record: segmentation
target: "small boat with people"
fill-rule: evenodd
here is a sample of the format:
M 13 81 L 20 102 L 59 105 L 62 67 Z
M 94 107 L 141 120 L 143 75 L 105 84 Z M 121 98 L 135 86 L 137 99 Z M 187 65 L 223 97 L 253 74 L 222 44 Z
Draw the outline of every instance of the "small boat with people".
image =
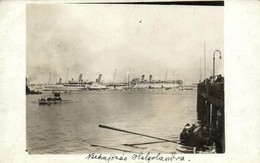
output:
M 189 123 L 186 124 L 184 128 L 180 134 L 180 141 L 178 141 L 176 146 L 176 150 L 182 153 L 193 153 L 208 154 L 212 154 L 216 153 L 216 146 L 211 137 L 206 126 L 205 125 L 201 125 L 200 121 L 195 122 L 197 123 L 191 125 L 191 127 Z
M 45 104 L 49 104 L 47 105 L 61 103 L 62 102 L 62 98 L 60 96 L 60 92 L 54 92 L 54 97 L 43 97 L 38 99 L 38 101 L 40 105 Z

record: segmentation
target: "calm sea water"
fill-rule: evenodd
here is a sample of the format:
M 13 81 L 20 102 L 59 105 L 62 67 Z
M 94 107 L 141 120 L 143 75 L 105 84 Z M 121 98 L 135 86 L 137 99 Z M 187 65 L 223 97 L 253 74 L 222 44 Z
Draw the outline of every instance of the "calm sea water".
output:
M 160 152 L 165 153 L 176 152 L 176 143 L 158 143 L 142 145 L 132 147 L 121 145 L 124 144 L 153 142 L 158 140 L 141 136 L 106 129 L 98 127 L 100 124 L 126 130 L 153 136 L 166 139 L 174 140 L 178 139 L 180 133 L 186 123 L 191 123 L 196 121 L 196 90 L 187 91 L 179 90 L 131 90 L 129 91 L 84 91 L 74 92 L 70 94 L 63 94 L 62 97 L 65 100 L 70 100 L 73 102 L 48 105 L 39 105 L 37 102 L 38 98 L 52 93 L 44 92 L 44 95 L 30 95 L 26 96 L 26 116 L 27 150 L 32 154 L 83 154 L 92 152 L 115 153 L 121 153 L 120 150 L 110 149 L 112 148 L 121 149 L 136 152 Z M 90 146 L 91 144 L 103 146 L 99 147 Z

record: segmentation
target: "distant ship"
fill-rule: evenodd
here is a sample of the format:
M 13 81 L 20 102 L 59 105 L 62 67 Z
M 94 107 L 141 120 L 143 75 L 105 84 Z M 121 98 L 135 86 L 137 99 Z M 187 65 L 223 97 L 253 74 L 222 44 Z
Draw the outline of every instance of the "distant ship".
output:
M 83 90 L 85 89 L 85 85 L 75 84 L 54 84 L 50 85 L 43 85 L 43 91 L 78 91 Z
M 61 77 L 59 81 L 59 82 L 55 84 L 51 84 L 43 85 L 42 87 L 43 91 L 78 91 L 85 90 L 85 85 L 86 87 L 87 82 L 82 80 L 82 74 L 80 74 L 79 79 L 78 81 L 74 81 L 72 77 L 72 80 L 68 81 L 68 83 L 62 83 L 61 81 Z

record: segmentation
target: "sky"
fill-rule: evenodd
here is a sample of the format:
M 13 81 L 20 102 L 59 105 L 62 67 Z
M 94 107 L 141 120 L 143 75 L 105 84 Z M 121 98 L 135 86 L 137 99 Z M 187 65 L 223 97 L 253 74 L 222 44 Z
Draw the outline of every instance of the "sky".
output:
M 216 74 L 224 74 L 224 7 L 194 6 L 178 6 L 170 5 L 166 6 L 148 5 L 95 5 L 57 4 L 28 4 L 26 11 L 26 40 L 27 44 L 26 49 L 26 75 L 30 82 L 35 83 L 47 83 L 49 79 L 49 74 L 51 73 L 50 79 L 53 84 L 61 77 L 64 82 L 69 67 L 68 79 L 74 78 L 76 81 L 81 72 L 83 75 L 83 79 L 94 80 L 101 74 L 104 82 L 109 82 L 113 80 L 114 73 L 116 68 L 116 81 L 125 81 L 127 77 L 127 72 L 130 72 L 131 78 L 140 77 L 143 73 L 148 81 L 149 75 L 153 75 L 153 79 L 160 80 L 164 80 L 168 71 L 168 80 L 175 78 L 181 79 L 188 83 L 194 83 L 200 81 L 200 73 L 204 78 L 204 42 L 205 44 L 206 68 L 206 77 L 212 75 L 213 68 L 212 63 L 214 51 L 219 50 L 222 56 L 221 61 L 219 58 L 219 53 L 216 53 Z

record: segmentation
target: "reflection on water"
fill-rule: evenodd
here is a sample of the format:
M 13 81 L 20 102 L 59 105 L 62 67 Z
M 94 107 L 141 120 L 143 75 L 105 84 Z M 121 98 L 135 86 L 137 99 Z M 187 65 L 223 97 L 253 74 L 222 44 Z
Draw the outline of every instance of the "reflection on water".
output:
M 101 124 L 130 131 L 172 140 L 177 139 L 184 125 L 188 122 L 194 122 L 196 119 L 196 91 L 164 90 L 131 90 L 129 91 L 85 91 L 62 95 L 62 99 L 74 101 L 71 103 L 65 103 L 49 105 L 40 105 L 35 101 L 43 95 L 28 95 L 27 98 L 26 108 L 27 148 L 30 153 L 34 154 L 55 153 L 59 154 L 101 152 L 105 153 L 120 152 L 110 149 L 99 147 L 92 147 L 91 144 L 94 144 L 137 152 L 160 152 L 164 153 L 175 152 L 175 143 L 157 143 L 137 146 L 135 147 L 124 146 L 121 144 L 140 143 L 158 141 L 158 140 L 141 136 L 106 129 L 97 127 Z

